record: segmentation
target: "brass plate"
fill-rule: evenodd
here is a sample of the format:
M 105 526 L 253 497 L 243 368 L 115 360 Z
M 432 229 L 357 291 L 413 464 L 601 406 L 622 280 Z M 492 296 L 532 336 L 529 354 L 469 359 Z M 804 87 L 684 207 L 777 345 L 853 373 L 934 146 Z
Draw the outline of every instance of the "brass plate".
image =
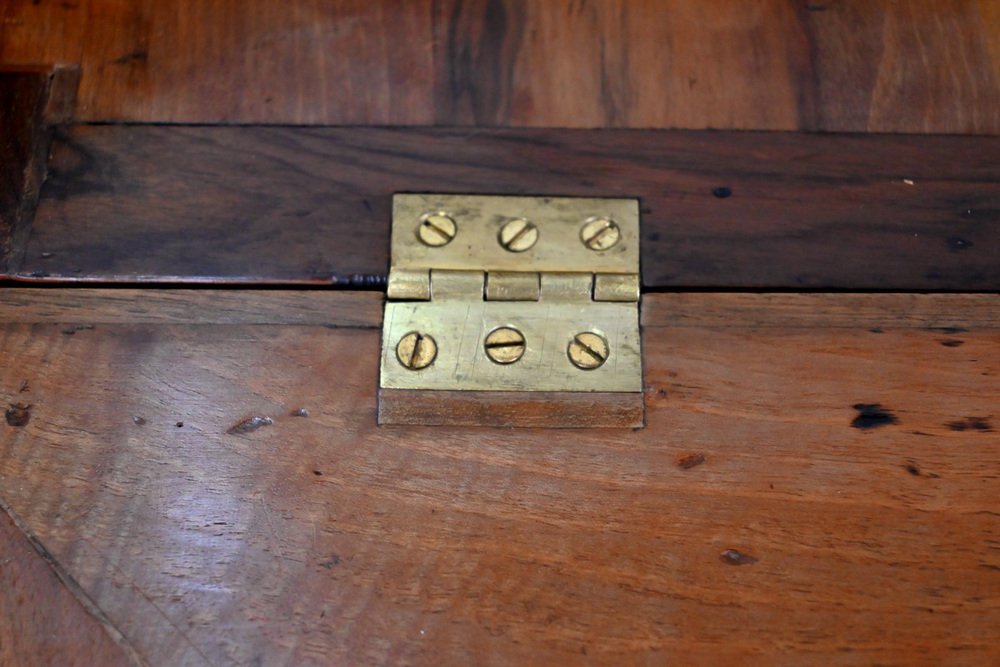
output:
M 573 272 L 637 274 L 639 265 L 639 207 L 636 199 L 499 196 L 420 194 L 398 194 L 393 197 L 392 252 L 392 270 L 434 269 L 533 272 Z M 447 245 L 432 247 L 420 242 L 418 234 L 422 219 L 427 213 L 446 213 L 456 224 L 456 235 Z M 538 240 L 524 252 L 510 252 L 502 247 L 499 239 L 500 231 L 506 223 L 518 219 L 528 220 L 538 228 Z M 620 238 L 613 246 L 604 250 L 590 250 L 581 239 L 581 231 L 588 222 L 600 218 L 613 219 L 620 231 Z
M 638 392 L 642 391 L 641 354 L 637 304 L 608 302 L 498 302 L 453 300 L 440 302 L 387 302 L 385 311 L 381 365 L 381 386 L 386 388 L 491 391 Z M 567 349 L 574 335 L 591 330 L 607 339 L 610 352 L 606 362 L 595 370 L 580 370 L 569 361 Z M 517 362 L 504 365 L 495 363 L 487 357 L 484 347 L 485 336 L 497 327 L 513 327 L 524 334 L 527 349 Z M 437 356 L 430 366 L 417 371 L 407 369 L 398 362 L 395 350 L 400 338 L 414 330 L 433 337 L 437 344 Z

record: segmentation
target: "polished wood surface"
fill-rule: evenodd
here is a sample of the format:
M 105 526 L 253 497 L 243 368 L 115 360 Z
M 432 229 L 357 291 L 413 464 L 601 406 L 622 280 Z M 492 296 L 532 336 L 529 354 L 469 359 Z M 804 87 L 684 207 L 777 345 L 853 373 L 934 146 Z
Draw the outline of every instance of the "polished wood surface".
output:
M 58 665 L 88 667 L 94 665 L 112 667 L 137 663 L 138 654 L 116 643 L 112 636 L 115 632 L 97 607 L 90 602 L 80 588 L 63 572 L 58 572 L 52 558 L 39 543 L 17 526 L 0 500 L 0 619 L 0 664 L 11 667 L 19 665 Z
M 1000 138 L 828 135 L 648 131 L 271 128 L 73 126 L 59 135 L 53 147 L 49 173 L 17 277 L 36 280 L 310 282 L 379 287 L 387 274 L 391 194 L 409 191 L 640 197 L 642 210 L 642 274 L 645 287 L 835 288 L 1000 290 Z
M 548 430 L 375 426 L 380 294 L 366 294 L 371 321 L 337 324 L 341 292 L 310 291 L 316 324 L 277 325 L 274 307 L 255 308 L 256 291 L 186 292 L 197 324 L 179 322 L 175 293 L 135 292 L 146 323 L 130 325 L 124 290 L 7 290 L 0 292 L 1 399 L 31 405 L 25 425 L 0 424 L 0 495 L 25 526 L 150 664 L 539 663 L 645 664 L 663 661 L 727 664 L 992 664 L 998 661 L 1000 531 L 996 396 L 1000 390 L 1000 297 L 995 295 L 659 294 L 644 296 L 647 421 L 646 429 Z M 170 308 L 160 323 L 150 314 L 159 302 Z M 308 302 L 290 298 L 296 319 Z
M 582 428 L 639 428 L 644 426 L 644 395 L 640 392 L 519 392 L 513 396 L 510 392 L 474 391 L 448 391 L 380 388 L 378 395 L 378 424 L 383 425 L 480 426 L 501 427 Z
M 81 63 L 83 71 L 79 116 L 82 120 L 164 122 L 760 129 L 942 133 L 998 133 L 1000 124 L 1000 9 L 994 0 L 845 0 L 732 2 L 725 0 L 634 0 L 526 2 L 515 0 L 316 1 L 228 0 L 208 3 L 191 0 L 77 0 L 70 2 L 7 0 L 0 9 L 0 63 Z

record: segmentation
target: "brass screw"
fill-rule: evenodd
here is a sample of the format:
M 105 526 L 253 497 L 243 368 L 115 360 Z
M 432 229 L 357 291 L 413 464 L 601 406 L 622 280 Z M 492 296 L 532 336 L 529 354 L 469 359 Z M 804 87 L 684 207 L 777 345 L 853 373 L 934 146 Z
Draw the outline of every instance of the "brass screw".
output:
M 539 236 L 539 232 L 536 226 L 528 220 L 521 218 L 509 221 L 504 225 L 499 234 L 499 239 L 500 245 L 510 252 L 522 252 L 527 250 L 534 246 L 537 241 Z
M 525 336 L 519 331 L 509 327 L 501 327 L 492 331 L 486 336 L 484 345 L 487 356 L 497 364 L 510 364 L 519 360 L 523 355 L 526 349 Z
M 588 219 L 582 228 L 580 236 L 583 243 L 587 248 L 597 251 L 609 249 L 619 242 L 621 235 L 618 225 L 611 218 L 601 217 Z
M 570 361 L 577 367 L 584 370 L 593 370 L 604 364 L 609 355 L 609 347 L 606 339 L 601 335 L 591 332 L 584 332 L 576 335 L 570 342 L 567 350 Z
M 431 336 L 416 332 L 410 332 L 403 337 L 397 345 L 396 350 L 397 358 L 402 365 L 411 370 L 420 370 L 427 367 L 433 363 L 437 354 L 437 346 L 435 341 Z
M 455 236 L 457 232 L 457 226 L 453 218 L 444 212 L 427 213 L 420 218 L 420 224 L 417 231 L 418 239 L 427 246 L 436 247 L 447 245 Z

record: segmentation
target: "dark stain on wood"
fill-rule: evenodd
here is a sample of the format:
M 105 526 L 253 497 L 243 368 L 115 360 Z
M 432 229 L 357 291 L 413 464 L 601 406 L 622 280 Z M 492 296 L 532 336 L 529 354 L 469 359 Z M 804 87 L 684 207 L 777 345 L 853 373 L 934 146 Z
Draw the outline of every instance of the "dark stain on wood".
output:
M 29 404 L 19 403 L 11 403 L 5 413 L 6 424 L 15 427 L 24 427 L 29 423 L 31 416 L 30 410 L 32 406 Z
M 963 419 L 957 420 L 946 423 L 947 428 L 952 431 L 962 432 L 968 430 L 986 432 L 992 432 L 993 428 L 991 423 L 987 417 L 967 417 Z
M 342 560 L 340 556 L 334 553 L 330 558 L 319 563 L 320 567 L 327 569 L 331 569 L 342 563 Z
M 75 335 L 78 331 L 93 330 L 95 325 L 89 324 L 85 324 L 83 325 L 74 325 L 66 328 L 61 332 L 65 335 Z
M 934 479 L 940 478 L 940 475 L 934 472 L 930 472 L 922 469 L 913 461 L 910 461 L 902 465 L 905 471 L 912 476 Z
M 859 412 L 852 421 L 851 426 L 859 429 L 866 430 L 899 423 L 898 418 L 880 404 L 856 403 L 852 407 Z
M 687 470 L 698 466 L 706 462 L 706 455 L 699 453 L 691 453 L 681 456 L 677 461 L 677 466 L 682 469 Z
M 941 340 L 940 343 L 941 345 L 946 347 L 953 348 L 959 347 L 964 344 L 964 340 L 952 339 Z
M 128 65 L 137 62 L 145 63 L 148 58 L 148 53 L 144 50 L 136 50 L 129 53 L 127 53 L 113 60 L 111 64 L 124 65 Z

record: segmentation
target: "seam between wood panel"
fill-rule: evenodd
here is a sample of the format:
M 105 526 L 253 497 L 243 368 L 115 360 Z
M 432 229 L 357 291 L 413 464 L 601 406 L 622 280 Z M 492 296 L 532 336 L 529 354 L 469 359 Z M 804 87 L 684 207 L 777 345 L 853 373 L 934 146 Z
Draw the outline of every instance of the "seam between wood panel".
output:
M 71 594 L 102 627 L 115 644 L 120 648 L 132 664 L 147 667 L 149 664 L 136 649 L 129 639 L 117 628 L 103 611 L 76 580 L 44 545 L 4 500 L 0 497 L 0 507 L 8 516 L 36 552 L 46 563 Z

